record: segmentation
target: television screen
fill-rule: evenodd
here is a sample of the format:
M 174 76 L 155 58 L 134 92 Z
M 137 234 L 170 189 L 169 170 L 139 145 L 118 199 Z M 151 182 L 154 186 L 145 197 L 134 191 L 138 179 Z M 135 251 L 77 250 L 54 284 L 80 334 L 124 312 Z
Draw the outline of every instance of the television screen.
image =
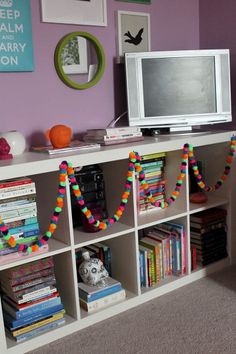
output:
M 213 57 L 190 57 L 186 58 L 150 59 L 143 59 L 142 62 L 144 105 L 145 117 L 182 115 L 200 113 L 209 113 L 216 112 L 215 68 Z

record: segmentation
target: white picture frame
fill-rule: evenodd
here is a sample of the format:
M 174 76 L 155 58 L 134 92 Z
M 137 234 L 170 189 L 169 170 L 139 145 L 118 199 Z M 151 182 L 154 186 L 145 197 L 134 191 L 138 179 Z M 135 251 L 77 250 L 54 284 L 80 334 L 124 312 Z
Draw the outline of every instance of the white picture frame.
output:
M 79 36 L 74 38 L 69 41 L 69 42 L 64 48 L 62 52 L 62 67 L 65 73 L 68 74 L 83 74 L 88 73 L 88 66 L 87 45 L 87 39 Z M 73 41 L 74 45 L 72 47 L 72 43 Z M 74 52 L 77 51 L 77 53 Z M 69 46 L 70 43 L 70 48 Z
M 150 13 L 135 12 L 118 10 L 117 13 L 118 41 L 117 39 L 118 45 L 118 55 L 121 59 L 125 53 L 138 52 L 146 52 L 151 50 L 150 25 Z M 141 32 L 142 28 L 144 30 Z
M 42 22 L 57 23 L 78 24 L 82 25 L 101 26 L 107 26 L 107 0 L 41 0 Z

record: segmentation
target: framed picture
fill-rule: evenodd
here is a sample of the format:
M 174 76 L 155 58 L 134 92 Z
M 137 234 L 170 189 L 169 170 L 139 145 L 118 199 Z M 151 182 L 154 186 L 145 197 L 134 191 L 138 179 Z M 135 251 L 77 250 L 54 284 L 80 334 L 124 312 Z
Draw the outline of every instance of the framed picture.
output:
M 151 50 L 150 39 L 150 14 L 137 12 L 118 11 L 118 54 L 121 58 L 126 52 L 145 52 Z
M 146 4 L 151 4 L 151 0 L 118 0 L 116 1 L 121 1 L 133 3 Z
M 83 74 L 88 73 L 88 69 L 87 48 L 87 41 L 85 38 L 81 37 L 74 37 L 66 44 L 62 51 L 62 65 L 63 69 L 66 74 Z
M 14 0 L 0 0 L 0 17 L 1 21 L 0 30 L 0 72 L 16 72 L 21 71 L 25 72 L 34 70 L 34 58 L 32 38 L 31 9 L 30 11 L 30 0 L 12 1 Z
M 42 18 L 42 22 L 75 24 L 86 25 L 103 26 L 107 26 L 107 9 L 106 0 L 41 0 Z

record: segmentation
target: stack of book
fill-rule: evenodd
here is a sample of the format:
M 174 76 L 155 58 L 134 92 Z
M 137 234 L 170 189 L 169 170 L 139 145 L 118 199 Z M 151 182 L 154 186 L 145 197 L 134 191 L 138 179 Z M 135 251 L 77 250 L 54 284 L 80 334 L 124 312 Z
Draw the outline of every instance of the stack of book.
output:
M 150 190 L 155 200 L 160 202 L 164 201 L 165 195 L 165 186 L 164 173 L 165 159 L 166 153 L 164 152 L 162 153 L 157 153 L 146 155 L 141 156 L 141 164 L 143 171 L 145 174 L 145 179 L 149 186 L 149 190 Z M 140 213 L 144 211 L 156 208 L 150 203 L 145 195 L 139 182 L 138 189 L 139 194 L 138 205 L 138 209 Z
M 36 192 L 36 187 L 31 178 L 27 177 L 19 178 L 0 182 L 0 214 L 4 223 L 7 227 L 11 236 L 13 236 L 17 243 L 29 245 L 36 240 L 40 234 L 39 225 L 37 217 Z M 7 242 L 1 236 L 0 241 L 0 262 L 3 262 L 14 259 L 23 252 L 16 252 L 16 249 L 9 246 Z
M 186 237 L 183 225 L 177 223 L 165 222 L 144 231 L 144 235 L 141 235 L 139 243 L 140 276 L 141 282 L 141 286 L 148 288 L 157 285 L 163 279 L 170 275 L 174 275 L 178 276 L 186 274 L 186 270 L 187 258 L 186 253 L 187 249 L 186 244 Z
M 190 220 L 190 237 L 191 245 L 192 249 L 196 248 L 196 260 L 197 261 L 193 260 L 193 264 L 197 263 L 202 266 L 205 266 L 211 263 L 219 260 L 227 256 L 227 242 L 226 221 L 227 211 L 224 209 L 216 208 L 212 208 L 207 210 L 191 215 Z
M 52 256 L 24 265 L 15 267 L 4 271 L 0 273 L 2 303 L 4 322 L 7 333 L 18 342 L 31 338 L 55 328 L 65 323 L 64 315 L 65 311 L 60 296 L 56 287 L 56 279 L 54 271 L 54 264 Z
M 103 263 L 105 268 L 108 272 L 110 276 L 112 276 L 111 265 L 111 250 L 109 246 L 102 242 L 98 242 L 91 245 L 89 245 L 77 250 L 75 254 L 76 256 L 77 269 L 79 269 L 79 266 L 83 260 L 82 254 L 85 252 L 89 252 L 90 259 L 91 258 L 96 258 L 100 259 Z M 78 276 L 79 281 L 81 280 L 79 277 L 79 273 Z
M 115 128 L 93 129 L 89 129 L 84 137 L 84 141 L 92 143 L 98 143 L 102 145 L 111 145 L 116 144 L 125 143 L 142 140 L 144 139 L 142 135 L 141 128 L 137 127 L 119 127 Z
M 81 307 L 87 311 L 88 313 L 92 313 L 100 310 L 125 300 L 126 296 L 126 293 L 122 286 L 120 282 L 110 277 L 106 278 L 106 284 L 104 287 L 98 286 L 91 286 L 82 282 L 78 283 L 80 303 Z
M 107 211 L 105 193 L 105 184 L 103 171 L 99 165 L 95 164 L 95 165 L 86 166 L 81 169 L 80 167 L 75 167 L 74 171 L 76 180 L 79 186 L 82 193 L 87 206 L 90 210 L 96 220 L 101 220 L 107 218 L 108 214 Z M 80 207 L 78 205 L 75 197 L 72 191 L 71 194 L 71 202 L 72 208 L 73 226 L 75 227 L 83 225 L 85 231 L 91 232 L 96 231 L 92 225 L 88 223 L 87 219 L 81 211 Z

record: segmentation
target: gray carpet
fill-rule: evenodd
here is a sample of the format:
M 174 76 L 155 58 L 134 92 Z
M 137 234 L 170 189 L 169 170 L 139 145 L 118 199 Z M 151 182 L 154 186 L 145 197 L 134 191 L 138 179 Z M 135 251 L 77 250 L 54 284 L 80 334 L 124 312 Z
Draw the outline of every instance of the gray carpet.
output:
M 142 305 L 95 325 L 68 336 L 53 343 L 30 352 L 32 354 L 66 353 L 77 354 L 147 354 L 225 354 L 236 354 L 236 267 L 231 267 L 221 272 L 202 279 Z

